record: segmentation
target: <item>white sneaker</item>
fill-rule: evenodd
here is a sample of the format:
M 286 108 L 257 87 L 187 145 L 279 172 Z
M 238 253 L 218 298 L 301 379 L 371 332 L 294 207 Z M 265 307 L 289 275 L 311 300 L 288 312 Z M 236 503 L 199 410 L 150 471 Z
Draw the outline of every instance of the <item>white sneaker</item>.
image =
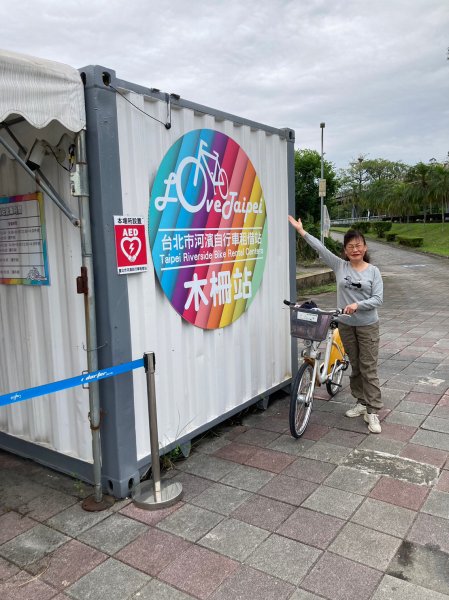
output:
M 360 403 L 357 403 L 356 405 L 347 411 L 346 411 L 345 415 L 348 417 L 352 418 L 357 417 L 362 415 L 366 415 L 367 411 L 366 406 Z
M 381 427 L 378 416 L 376 413 L 367 413 L 363 416 L 365 421 L 368 425 L 368 429 L 373 433 L 381 433 Z

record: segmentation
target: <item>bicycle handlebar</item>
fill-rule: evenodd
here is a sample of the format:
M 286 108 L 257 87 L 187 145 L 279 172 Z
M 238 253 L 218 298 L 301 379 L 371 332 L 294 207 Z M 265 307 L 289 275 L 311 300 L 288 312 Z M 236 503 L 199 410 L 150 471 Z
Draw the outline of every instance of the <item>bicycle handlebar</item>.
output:
M 318 312 L 326 314 L 331 314 L 336 317 L 336 316 L 343 315 L 343 310 L 338 308 L 334 309 L 327 310 L 323 310 L 317 307 L 316 307 L 309 309 L 298 304 L 284 299 L 283 302 L 286 305 L 290 308 L 294 309 L 301 308 L 304 310 L 309 310 L 314 312 Z

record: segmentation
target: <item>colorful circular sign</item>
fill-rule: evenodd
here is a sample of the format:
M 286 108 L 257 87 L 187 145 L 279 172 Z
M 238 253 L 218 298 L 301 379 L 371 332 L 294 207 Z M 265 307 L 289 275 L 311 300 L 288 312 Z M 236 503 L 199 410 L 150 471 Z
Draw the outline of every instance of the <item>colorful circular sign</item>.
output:
M 252 301 L 261 283 L 267 252 L 267 229 L 266 206 L 259 178 L 248 156 L 238 143 L 223 133 L 209 129 L 193 130 L 184 135 L 171 147 L 161 162 L 152 187 L 149 211 L 149 237 L 154 267 L 163 290 L 177 312 L 190 323 L 205 329 L 217 329 L 231 324 L 243 314 Z

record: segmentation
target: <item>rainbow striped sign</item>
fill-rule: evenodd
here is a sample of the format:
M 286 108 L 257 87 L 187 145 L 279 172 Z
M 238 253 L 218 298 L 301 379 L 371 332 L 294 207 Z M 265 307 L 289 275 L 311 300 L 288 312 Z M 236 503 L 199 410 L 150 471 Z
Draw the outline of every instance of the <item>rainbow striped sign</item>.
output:
M 163 158 L 156 175 L 151 192 L 149 211 L 149 236 L 154 267 L 163 290 L 177 312 L 189 322 L 204 329 L 215 329 L 229 325 L 239 318 L 251 303 L 261 283 L 267 252 L 267 229 L 266 206 L 259 178 L 248 156 L 238 143 L 223 133 L 208 129 L 192 130 L 176 141 Z

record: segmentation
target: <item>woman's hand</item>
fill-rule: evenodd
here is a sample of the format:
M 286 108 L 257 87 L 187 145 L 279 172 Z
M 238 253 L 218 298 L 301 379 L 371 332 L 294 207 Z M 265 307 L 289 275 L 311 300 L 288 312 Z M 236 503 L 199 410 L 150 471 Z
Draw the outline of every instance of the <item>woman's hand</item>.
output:
M 354 304 L 347 305 L 343 310 L 343 314 L 351 315 L 352 314 L 356 312 L 358 308 L 358 304 L 356 303 L 352 303 Z
M 289 214 L 288 219 L 290 223 L 298 232 L 301 236 L 304 236 L 306 232 L 305 231 L 302 225 L 302 222 L 300 218 L 296 219 L 292 216 L 290 215 Z

